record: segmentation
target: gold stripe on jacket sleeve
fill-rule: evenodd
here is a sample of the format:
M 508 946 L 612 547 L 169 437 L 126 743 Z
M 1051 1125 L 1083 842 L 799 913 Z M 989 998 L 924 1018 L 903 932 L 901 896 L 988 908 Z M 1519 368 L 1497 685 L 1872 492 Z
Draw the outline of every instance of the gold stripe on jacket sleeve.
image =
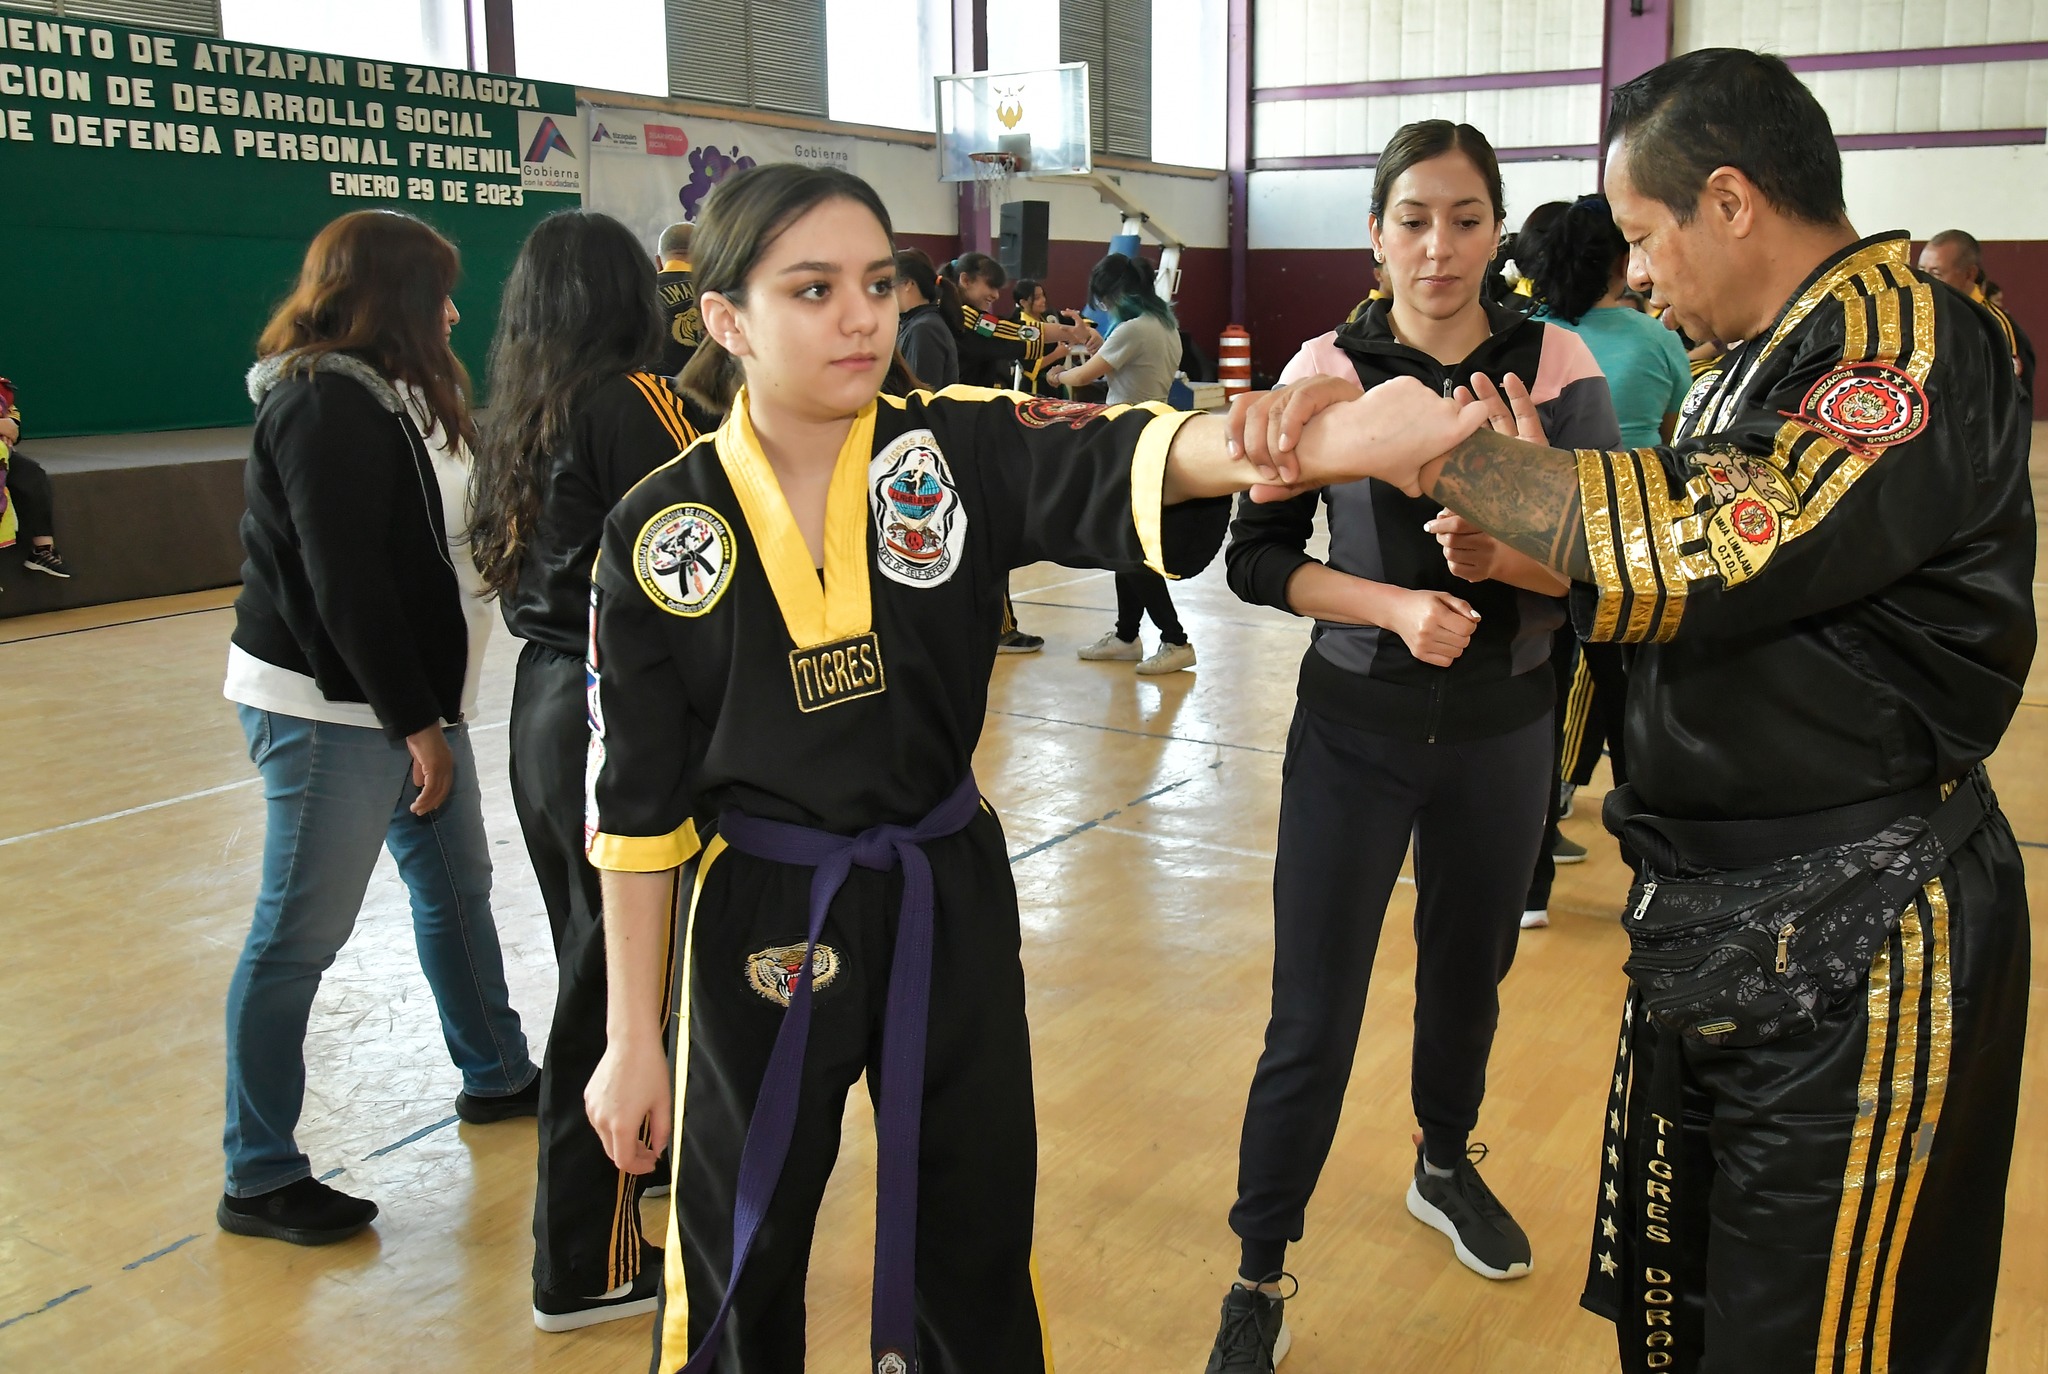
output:
M 1592 579 L 1597 595 L 1594 623 L 1586 638 L 1593 642 L 1610 642 L 1618 640 L 1622 605 L 1629 595 L 1629 584 L 1623 577 L 1617 547 L 1619 542 L 1609 490 L 1609 479 L 1614 463 L 1623 455 L 1596 450 L 1580 450 L 1576 453 L 1584 528 Z

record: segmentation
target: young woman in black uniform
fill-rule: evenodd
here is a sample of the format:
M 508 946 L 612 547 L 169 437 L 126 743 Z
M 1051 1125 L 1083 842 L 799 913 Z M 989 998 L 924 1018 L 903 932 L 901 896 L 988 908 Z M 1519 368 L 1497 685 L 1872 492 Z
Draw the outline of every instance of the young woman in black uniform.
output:
M 895 398 L 882 391 L 896 336 L 895 264 L 888 214 L 868 184 L 844 173 L 775 162 L 725 180 L 698 223 L 696 270 L 708 334 L 684 381 L 730 410 L 720 429 L 638 486 L 609 516 L 595 575 L 592 861 L 603 869 L 610 979 L 609 1044 L 586 1101 L 613 1160 L 646 1173 L 673 1132 L 675 1186 L 655 1371 L 783 1372 L 804 1367 L 804 1284 L 817 1208 L 836 1156 L 846 1091 L 866 1073 L 881 1139 L 872 1366 L 880 1374 L 1039 1374 L 1049 1366 L 1030 1260 L 1036 1152 L 1016 894 L 999 823 L 969 772 L 985 713 L 1005 574 L 1034 560 L 1190 574 L 1214 555 L 1229 511 L 1219 497 L 1259 480 L 1223 448 L 1223 421 L 1155 406 L 1111 409 L 967 388 Z M 699 859 L 682 936 L 682 1039 L 673 1073 L 661 1048 L 662 966 L 678 869 Z M 1413 446 L 1438 452 L 1472 427 L 1454 411 Z M 1305 473 L 1328 481 L 1321 459 L 1325 430 L 1310 428 L 1296 453 Z M 1378 397 L 1349 412 L 1370 422 Z
M 1247 1104 L 1232 1227 L 1242 1241 L 1241 1282 L 1228 1293 L 1210 1370 L 1269 1370 L 1286 1346 L 1278 1281 L 1336 1132 L 1387 902 L 1413 837 L 1418 945 L 1412 1095 L 1421 1134 L 1406 1203 L 1412 1215 L 1449 1236 L 1459 1261 L 1490 1279 L 1517 1278 L 1532 1266 L 1528 1240 L 1467 1158 L 1498 1014 L 1498 987 L 1514 958 L 1523 900 L 1553 791 L 1551 636 L 1562 620 L 1563 579 L 1521 556 L 1450 566 L 1438 534 L 1456 540 L 1459 523 L 1430 502 L 1373 479 L 1268 505 L 1240 502 L 1229 553 L 1230 585 L 1244 600 L 1315 618 L 1284 765 L 1274 891 L 1276 933 L 1272 1012 Z M 1307 343 L 1282 380 L 1332 372 L 1374 390 L 1420 383 L 1447 397 L 1478 373 L 1527 385 L 1552 441 L 1568 447 L 1611 447 L 1619 438 L 1605 382 L 1578 336 L 1484 299 L 1483 288 L 1505 216 L 1500 175 L 1491 146 L 1472 126 L 1425 120 L 1397 131 L 1375 169 L 1369 229 L 1387 293 L 1341 329 Z M 1328 563 L 1305 552 L 1319 499 L 1328 502 Z
M 522 641 L 510 721 L 511 781 L 517 815 L 549 916 L 558 963 L 557 1001 L 541 1078 L 533 1315 L 542 1330 L 562 1331 L 652 1311 L 660 1251 L 642 1238 L 638 1217 L 639 1180 L 613 1166 L 583 1113 L 582 1092 L 604 1048 L 605 973 L 599 878 L 584 856 L 585 764 L 589 739 L 584 661 L 591 617 L 590 577 L 603 519 L 625 492 L 696 439 L 701 422 L 650 368 L 661 355 L 662 318 L 652 265 L 628 229 L 603 214 L 569 211 L 546 218 L 530 235 L 507 281 L 491 367 L 493 405 L 474 472 L 473 549 L 488 585 L 499 594 L 507 625 Z

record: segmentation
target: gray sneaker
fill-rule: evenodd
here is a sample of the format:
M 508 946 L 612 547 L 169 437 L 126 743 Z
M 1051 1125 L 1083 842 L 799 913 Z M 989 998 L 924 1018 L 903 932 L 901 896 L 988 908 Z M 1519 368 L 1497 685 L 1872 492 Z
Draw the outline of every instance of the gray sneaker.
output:
M 1284 1297 L 1261 1293 L 1258 1288 L 1241 1281 L 1232 1285 L 1222 1304 L 1220 1327 L 1203 1374 L 1271 1374 L 1287 1353 L 1292 1336 L 1284 1320 Z M 1280 1277 L 1292 1282 L 1291 1274 Z
M 1503 1280 L 1518 1278 L 1530 1273 L 1534 1261 L 1526 1234 L 1484 1183 L 1475 1166 L 1486 1157 L 1487 1147 L 1474 1143 L 1467 1161 L 1461 1161 L 1453 1174 L 1443 1178 L 1427 1172 L 1419 1145 L 1414 1176 L 1406 1196 L 1407 1208 L 1413 1217 L 1450 1238 L 1459 1261 L 1488 1279 Z

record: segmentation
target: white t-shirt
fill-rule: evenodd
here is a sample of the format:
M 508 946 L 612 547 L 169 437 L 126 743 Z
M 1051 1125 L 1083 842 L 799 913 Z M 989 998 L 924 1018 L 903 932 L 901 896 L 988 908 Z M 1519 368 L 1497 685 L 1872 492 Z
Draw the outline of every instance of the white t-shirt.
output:
M 468 485 L 472 456 L 465 442 L 438 430 L 428 434 L 432 421 L 420 392 L 405 382 L 395 384 L 425 440 L 438 484 L 449 548 L 468 631 L 468 651 L 461 700 L 463 718 L 472 717 L 478 696 L 483 662 L 492 627 L 492 606 L 483 596 L 484 584 L 472 558 L 466 533 L 470 520 Z M 257 659 L 231 642 L 223 694 L 228 700 L 259 709 L 316 721 L 378 729 L 384 728 L 368 703 L 327 700 L 313 678 Z M 452 450 L 446 443 L 451 436 L 456 439 Z

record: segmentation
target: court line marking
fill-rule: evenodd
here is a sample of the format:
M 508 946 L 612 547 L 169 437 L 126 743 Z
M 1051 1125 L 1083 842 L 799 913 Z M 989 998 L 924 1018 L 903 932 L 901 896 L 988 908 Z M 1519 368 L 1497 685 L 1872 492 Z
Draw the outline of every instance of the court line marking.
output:
M 161 809 L 193 800 L 237 790 L 258 784 L 261 778 L 248 778 L 241 780 L 84 819 L 40 830 L 0 839 L 0 847 L 4 847 Z
M 1009 858 L 1012 866 L 1098 827 L 1117 816 L 1182 787 L 1196 780 L 1194 775 L 1154 789 L 1120 807 L 1112 809 L 1097 818 L 1080 823 Z
M 217 786 L 43 829 L 0 839 L 0 848 L 161 809 L 174 805 L 260 784 L 260 775 Z M 509 722 L 501 721 L 475 725 L 469 729 L 472 735 L 505 728 Z
M 1080 576 L 1040 586 L 1025 589 L 1025 595 L 1030 596 L 1043 592 L 1094 580 L 1101 577 L 1113 575 L 1107 570 L 1097 570 Z M 1019 598 L 1013 597 L 1013 603 Z
M 137 1260 L 122 1266 L 124 1271 L 131 1271 L 168 1255 L 198 1238 L 196 1232 Z
M 50 1300 L 39 1307 L 19 1314 L 0 1323 L 1 1330 L 34 1316 L 39 1315 L 65 1302 L 90 1290 L 93 1285 L 85 1285 L 73 1289 Z
M 443 1119 L 421 1128 L 387 1145 L 373 1151 L 364 1157 L 365 1161 L 379 1158 L 441 1130 L 457 1121 L 460 1117 L 451 1115 Z
M 1298 632 L 1297 622 L 1301 617 L 1289 617 L 1289 621 L 1252 621 L 1191 610 L 1188 615 L 1200 617 L 1205 622 L 1260 630 Z M 1034 600 L 1027 597 L 1012 597 L 1013 605 L 1029 605 L 1049 608 L 1077 610 L 1114 615 L 1117 608 Z
M 38 642 L 43 639 L 88 633 L 136 625 L 154 623 L 167 619 L 198 615 L 214 614 L 234 610 L 232 604 L 225 606 L 196 608 L 109 622 L 103 624 L 80 626 L 69 629 L 0 638 L 0 649 L 10 644 Z
M 1129 735 L 1172 742 L 1204 745 L 1210 747 L 1240 750 L 1278 756 L 1283 755 L 1285 750 L 1174 734 L 1139 730 L 1094 722 L 1088 722 L 989 708 L 987 714 Z

